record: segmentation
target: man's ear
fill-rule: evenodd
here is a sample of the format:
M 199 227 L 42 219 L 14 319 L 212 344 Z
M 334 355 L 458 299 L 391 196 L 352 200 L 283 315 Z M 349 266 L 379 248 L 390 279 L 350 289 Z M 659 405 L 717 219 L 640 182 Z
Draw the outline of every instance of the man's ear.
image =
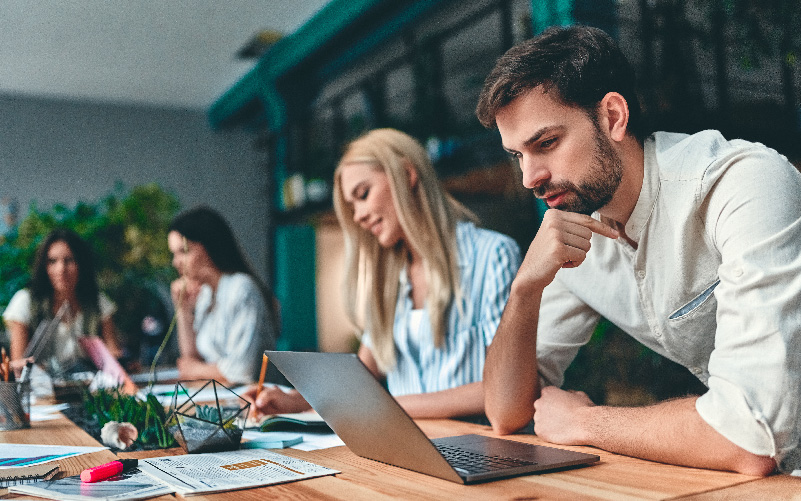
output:
M 418 174 L 416 169 L 410 161 L 404 159 L 403 164 L 408 176 L 409 180 L 410 187 L 413 191 L 417 187 L 418 179 Z
M 616 92 L 608 92 L 601 101 L 599 107 L 599 116 L 602 126 L 605 126 L 608 133 L 611 139 L 619 142 L 625 137 L 627 130 L 629 115 L 629 111 L 627 102 L 623 96 Z

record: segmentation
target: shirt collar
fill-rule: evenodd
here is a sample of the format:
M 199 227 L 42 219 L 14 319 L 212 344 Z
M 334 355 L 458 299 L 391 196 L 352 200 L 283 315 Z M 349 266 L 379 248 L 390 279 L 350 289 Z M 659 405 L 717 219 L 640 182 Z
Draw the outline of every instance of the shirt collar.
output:
M 654 209 L 660 188 L 659 172 L 655 150 L 655 142 L 653 136 L 649 136 L 644 143 L 644 171 L 642 187 L 638 200 L 625 226 L 625 233 L 634 242 L 639 243 L 643 231 Z

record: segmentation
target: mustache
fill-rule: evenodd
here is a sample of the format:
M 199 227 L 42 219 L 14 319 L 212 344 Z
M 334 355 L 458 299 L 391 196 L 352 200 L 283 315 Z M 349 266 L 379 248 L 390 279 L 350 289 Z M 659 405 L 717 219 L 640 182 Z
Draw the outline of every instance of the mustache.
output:
M 553 183 L 554 182 L 546 181 L 538 186 L 531 189 L 532 193 L 538 198 L 545 198 L 546 194 L 555 192 L 568 191 L 576 191 L 576 187 L 573 183 L 565 181 Z

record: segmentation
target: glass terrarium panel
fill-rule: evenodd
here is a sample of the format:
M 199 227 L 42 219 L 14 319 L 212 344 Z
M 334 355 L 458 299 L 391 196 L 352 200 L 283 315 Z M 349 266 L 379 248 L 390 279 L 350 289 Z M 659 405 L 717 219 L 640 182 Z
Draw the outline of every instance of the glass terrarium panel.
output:
M 187 453 L 211 452 L 237 449 L 241 441 L 243 429 L 248 417 L 250 403 L 225 386 L 215 380 L 210 380 L 199 386 L 200 382 L 177 382 L 167 425 L 169 430 Z

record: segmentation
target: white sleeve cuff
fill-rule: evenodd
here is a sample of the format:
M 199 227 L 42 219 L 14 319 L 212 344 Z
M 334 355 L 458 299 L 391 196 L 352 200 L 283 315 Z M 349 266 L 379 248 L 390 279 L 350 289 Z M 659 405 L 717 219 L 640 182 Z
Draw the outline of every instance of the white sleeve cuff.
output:
M 727 380 L 714 376 L 709 379 L 709 391 L 698 399 L 696 403 L 696 409 L 701 417 L 713 428 L 731 442 L 753 454 L 764 456 L 776 457 L 777 453 L 776 444 L 772 430 L 763 414 L 749 404 L 743 392 L 736 386 Z

